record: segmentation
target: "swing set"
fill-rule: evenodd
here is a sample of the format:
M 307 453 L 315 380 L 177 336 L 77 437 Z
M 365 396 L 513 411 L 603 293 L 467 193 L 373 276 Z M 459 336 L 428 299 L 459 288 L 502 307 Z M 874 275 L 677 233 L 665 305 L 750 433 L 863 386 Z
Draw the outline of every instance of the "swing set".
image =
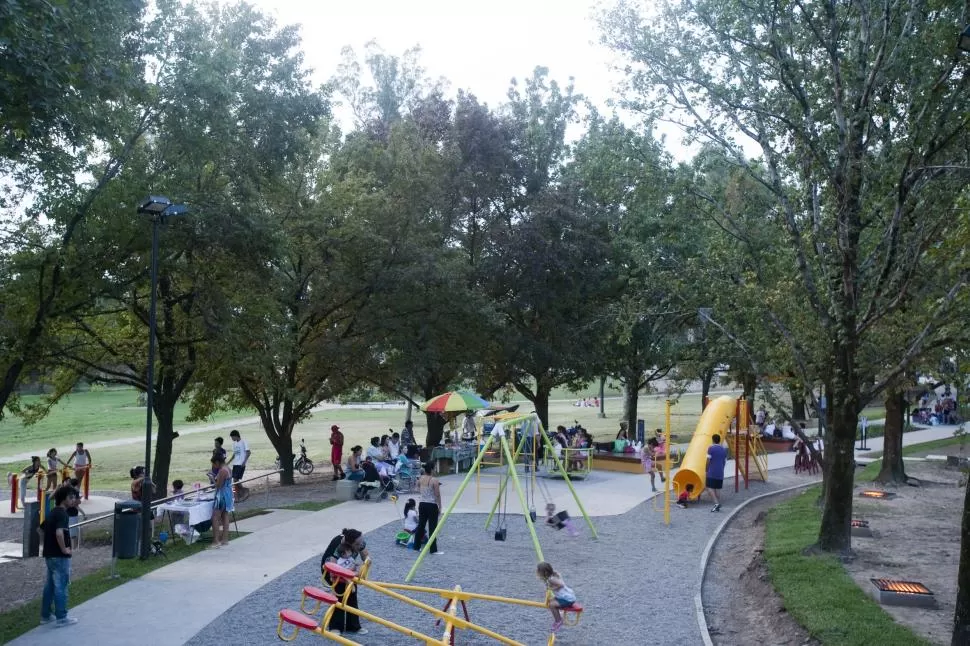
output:
M 535 527 L 537 516 L 535 505 L 535 490 L 541 486 L 540 492 L 548 505 L 553 504 L 546 484 L 538 485 L 534 468 L 529 469 L 524 478 L 526 484 L 524 488 L 518 472 L 518 467 L 529 468 L 520 464 L 518 459 L 529 437 L 523 432 L 513 454 L 506 431 L 514 438 L 516 429 L 525 423 L 534 424 L 537 432 L 533 439 L 542 441 L 551 454 L 576 504 L 588 526 L 594 539 L 598 537 L 594 526 L 569 478 L 568 474 L 559 456 L 555 454 L 552 444 L 538 417 L 533 413 L 505 418 L 497 422 L 483 444 L 474 463 L 449 503 L 441 518 L 405 579 L 410 582 L 460 499 L 472 476 L 477 473 L 483 460 L 494 442 L 499 446 L 505 470 L 496 499 L 486 520 L 484 528 L 488 529 L 497 510 L 499 510 L 497 528 L 494 535 L 496 540 L 503 541 L 507 538 L 508 492 L 510 488 L 516 493 L 537 555 L 537 562 L 545 561 Z M 564 528 L 569 526 L 563 521 Z

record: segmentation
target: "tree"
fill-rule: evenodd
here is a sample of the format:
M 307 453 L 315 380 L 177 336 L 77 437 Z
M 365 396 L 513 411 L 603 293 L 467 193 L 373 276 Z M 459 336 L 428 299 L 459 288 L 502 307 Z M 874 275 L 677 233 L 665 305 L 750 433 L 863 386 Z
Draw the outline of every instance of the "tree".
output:
M 965 23 L 963 2 L 886 4 L 826 2 L 808 5 L 685 0 L 671 5 L 648 20 L 637 3 L 624 3 L 603 18 L 604 39 L 627 57 L 630 67 L 628 101 L 635 107 L 683 122 L 689 133 L 717 147 L 773 196 L 774 208 L 763 221 L 784 238 L 795 256 L 793 283 L 811 314 L 811 324 L 800 330 L 772 307 L 771 319 L 783 337 L 804 384 L 824 383 L 829 399 L 826 439 L 825 496 L 818 545 L 824 552 L 849 550 L 856 422 L 859 411 L 931 347 L 942 342 L 940 331 L 965 288 L 966 272 L 960 258 L 935 255 L 932 249 L 954 229 L 953 207 L 966 187 L 967 166 L 965 136 L 970 115 L 963 107 L 970 77 L 955 50 L 955 26 Z M 917 327 L 887 344 L 878 329 L 901 308 L 918 304 L 925 306 Z M 760 161 L 747 158 L 738 139 L 753 141 L 760 151 Z M 810 354 L 816 340 L 825 351 Z

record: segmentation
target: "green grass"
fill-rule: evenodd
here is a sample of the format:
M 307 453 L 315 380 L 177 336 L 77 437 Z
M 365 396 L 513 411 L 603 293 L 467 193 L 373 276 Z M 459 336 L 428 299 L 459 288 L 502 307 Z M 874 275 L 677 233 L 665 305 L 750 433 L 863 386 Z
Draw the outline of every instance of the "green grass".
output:
M 78 440 L 91 444 L 95 441 L 130 439 L 133 443 L 117 446 L 91 448 L 95 466 L 92 476 L 92 490 L 126 491 L 129 487 L 128 469 L 144 462 L 144 408 L 127 409 L 135 404 L 137 393 L 133 390 L 107 390 L 74 394 L 52 410 L 45 420 L 27 428 L 11 416 L 0 423 L 0 456 L 22 453 L 42 454 L 53 445 L 66 448 Z M 335 409 L 320 411 L 294 429 L 295 450 L 300 437 L 306 438 L 309 456 L 319 468 L 329 469 L 329 429 L 334 422 L 342 427 L 348 447 L 354 444 L 366 445 L 370 437 L 403 428 L 404 413 L 403 409 Z M 178 477 L 188 484 L 205 481 L 204 472 L 208 469 L 213 437 L 220 435 L 228 439 L 228 430 L 186 433 L 186 425 L 177 421 L 176 428 L 184 432 L 174 441 L 170 481 Z M 550 423 L 570 426 L 577 420 L 592 433 L 598 442 L 615 438 L 622 407 L 622 400 L 612 398 L 606 402 L 606 418 L 600 418 L 598 409 L 573 406 L 576 396 L 550 402 Z M 236 427 L 248 441 L 252 454 L 249 473 L 273 469 L 276 453 L 260 425 L 238 423 Z M 690 394 L 682 397 L 672 410 L 672 431 L 681 443 L 689 440 L 700 416 L 700 395 Z M 645 419 L 647 429 L 663 426 L 664 398 L 659 395 L 641 395 L 639 402 L 639 417 Z M 416 436 L 422 441 L 426 431 L 424 414 L 416 413 L 414 417 Z M 27 464 L 18 462 L 2 466 L 3 470 L 19 469 Z M 531 403 L 518 400 L 521 411 L 532 411 Z M 235 418 L 253 416 L 250 411 L 242 411 Z M 229 414 L 222 414 L 221 419 L 234 418 Z
M 857 586 L 835 556 L 804 555 L 804 550 L 816 542 L 820 520 L 820 511 L 815 503 L 820 489 L 813 487 L 802 494 L 774 508 L 768 513 L 764 554 L 773 586 L 783 598 L 786 609 L 812 636 L 826 646 L 869 646 L 874 643 L 883 646 L 929 646 L 929 642 L 897 623 Z
M 902 452 L 904 457 L 960 445 L 961 438 L 957 437 L 951 437 L 904 446 Z M 856 474 L 856 480 L 860 482 L 869 482 L 875 479 L 878 475 L 881 468 L 881 459 L 884 452 L 878 451 L 867 454 L 867 457 L 877 458 Z M 970 438 L 964 438 L 964 444 L 970 444 Z
M 334 499 L 323 501 L 305 501 L 284 506 L 274 507 L 275 509 L 316 512 L 339 504 L 341 501 Z
M 161 557 L 153 557 L 144 561 L 137 559 L 118 560 L 116 568 L 117 578 L 109 578 L 110 566 L 100 569 L 85 576 L 72 579 L 69 595 L 69 607 L 75 607 L 88 600 L 161 567 L 196 553 L 204 549 L 209 543 L 188 545 L 170 542 L 165 549 L 167 558 Z M 41 600 L 38 598 L 21 606 L 0 614 L 0 644 L 6 643 L 27 632 L 39 624 Z M 236 535 L 233 531 L 230 541 L 245 534 Z

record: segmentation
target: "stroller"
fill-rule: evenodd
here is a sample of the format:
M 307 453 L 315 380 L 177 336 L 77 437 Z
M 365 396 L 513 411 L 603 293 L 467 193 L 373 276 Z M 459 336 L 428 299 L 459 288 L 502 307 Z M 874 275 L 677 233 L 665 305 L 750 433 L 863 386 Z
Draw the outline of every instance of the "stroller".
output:
M 371 500 L 372 496 L 376 496 L 378 501 L 386 499 L 395 489 L 393 479 L 388 476 L 382 476 L 372 461 L 368 459 L 361 464 L 364 474 L 364 479 L 358 483 L 354 496 L 357 500 Z
M 402 454 L 398 456 L 397 463 L 397 477 L 396 490 L 401 493 L 411 493 L 415 491 L 417 486 L 417 482 L 421 472 L 421 464 L 420 460 L 409 459 Z

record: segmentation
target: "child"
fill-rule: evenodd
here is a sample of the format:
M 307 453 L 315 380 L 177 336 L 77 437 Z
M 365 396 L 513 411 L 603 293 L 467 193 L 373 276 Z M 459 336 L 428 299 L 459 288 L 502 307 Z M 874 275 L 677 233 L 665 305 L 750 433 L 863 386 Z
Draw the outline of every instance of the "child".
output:
M 694 489 L 694 484 L 687 484 L 684 491 L 679 494 L 676 504 L 680 507 L 685 509 L 687 508 Z
M 355 552 L 352 546 L 345 542 L 341 542 L 336 549 L 336 565 L 356 573 L 359 572 L 359 566 L 354 556 Z
M 183 496 L 183 491 L 184 483 L 181 479 L 177 479 L 172 482 L 172 496 L 177 497 L 176 500 L 181 500 Z
M 546 508 L 546 524 L 558 530 L 565 528 L 570 536 L 577 536 L 578 532 L 573 525 L 567 511 L 564 510 L 556 513 L 554 503 L 547 503 Z
M 551 630 L 555 633 L 563 625 L 561 609 L 571 607 L 578 601 L 574 591 L 565 584 L 560 574 L 556 572 L 549 563 L 542 561 L 537 566 L 537 576 L 544 581 L 552 596 L 547 603 L 554 620 Z
M 659 444 L 655 438 L 649 438 L 646 445 L 642 448 L 641 461 L 645 473 L 649 474 L 652 492 L 656 492 L 655 481 L 654 459 Z
M 65 466 L 68 466 L 57 457 L 57 448 L 52 448 L 46 453 L 47 463 L 47 478 L 46 491 L 51 492 L 57 488 L 57 476 L 58 464 Z
M 77 549 L 79 544 L 80 530 L 78 526 L 82 519 L 86 520 L 86 513 L 80 508 L 81 494 L 79 489 L 80 481 L 76 478 L 72 478 L 65 485 L 73 488 L 75 493 L 75 503 L 67 507 L 66 511 L 69 521 L 69 534 L 71 539 L 72 549 Z
M 22 506 L 25 503 L 28 490 L 30 489 L 30 480 L 40 472 L 43 470 L 40 457 L 38 456 L 31 456 L 31 465 L 24 468 L 21 472 L 22 477 L 20 483 L 20 497 Z
M 413 535 L 418 525 L 418 517 L 416 509 L 417 505 L 416 501 L 412 498 L 409 498 L 406 503 L 404 509 L 404 530 Z

